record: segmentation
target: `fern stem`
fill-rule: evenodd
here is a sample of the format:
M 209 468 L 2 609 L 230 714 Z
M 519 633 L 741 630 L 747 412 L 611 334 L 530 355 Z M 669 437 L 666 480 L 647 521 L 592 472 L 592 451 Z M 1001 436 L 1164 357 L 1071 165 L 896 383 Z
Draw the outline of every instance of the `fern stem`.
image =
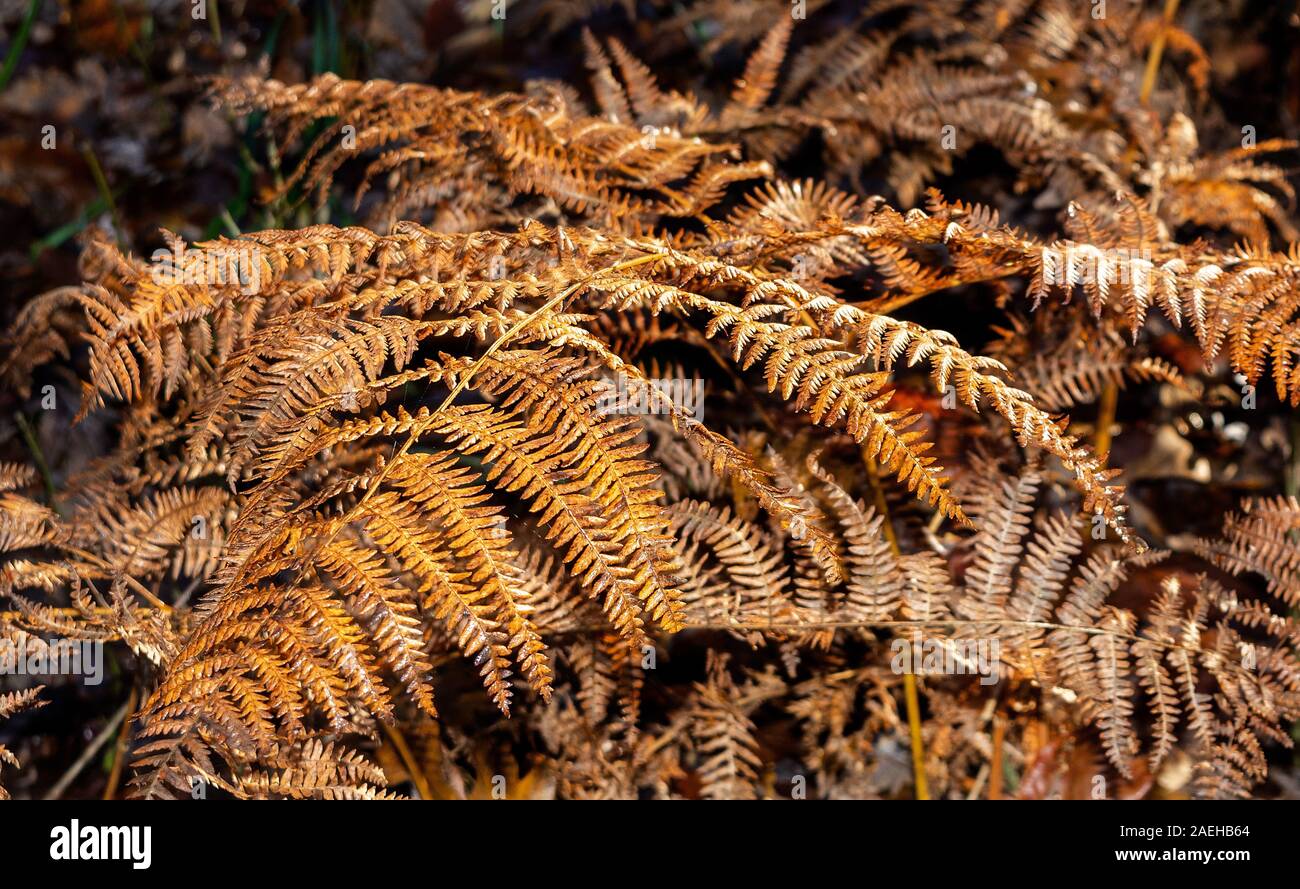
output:
M 916 678 L 912 672 L 903 673 L 904 693 L 909 727 L 915 786 L 915 795 L 918 800 L 930 800 L 925 769 L 925 754 L 922 734 Z
M 999 716 L 995 715 L 992 736 L 992 746 L 988 795 L 989 800 L 1002 799 L 1003 775 L 1003 749 L 1005 741 L 1006 726 L 1005 721 Z
M 63 515 L 56 500 L 56 492 L 51 473 L 35 433 L 25 415 L 20 411 L 15 413 L 15 419 L 24 440 L 40 473 L 50 508 L 58 515 Z
M 125 232 L 116 202 L 101 164 L 92 146 L 88 143 L 82 151 L 101 196 L 107 207 L 113 224 L 115 239 L 119 246 L 125 246 L 124 240 Z
M 916 677 L 911 671 L 903 673 L 904 694 L 909 730 L 916 798 L 920 800 L 930 799 L 925 768 L 925 754 Z M 875 459 L 863 452 L 868 477 L 877 509 L 882 518 L 882 530 L 896 558 L 901 557 L 901 549 L 892 523 Z
M 211 31 L 214 41 L 219 48 L 222 43 L 222 32 L 220 20 L 219 5 L 219 0 L 211 0 L 211 15 L 209 20 Z
M 921 299 L 955 288 L 1002 280 L 1020 274 L 1016 268 L 1001 268 L 990 273 L 964 277 L 954 274 L 930 288 L 899 293 L 892 296 L 882 296 L 878 298 L 848 303 L 872 314 L 891 314 Z
M 434 797 L 426 777 L 416 762 L 412 752 L 405 738 L 395 726 L 387 723 L 382 723 L 386 734 L 398 753 L 409 774 L 419 796 L 420 800 L 432 800 Z
M 868 456 L 864 449 L 863 455 L 876 511 L 882 518 L 882 532 L 886 538 L 895 556 L 898 557 L 902 555 L 900 546 L 893 526 L 883 488 L 880 482 L 878 465 L 873 457 Z
M 0 90 L 4 89 L 16 69 L 27 42 L 31 27 L 42 0 L 32 0 L 26 14 L 13 39 L 2 70 L 0 70 Z
M 30 615 L 24 612 L 15 610 L 0 611 L 0 623 L 6 622 L 19 621 L 30 618 Z M 52 607 L 43 610 L 43 613 L 74 617 L 84 614 L 81 610 L 71 607 Z M 108 607 L 96 607 L 91 610 L 91 614 L 107 616 L 113 614 L 113 609 Z
M 1160 63 L 1166 43 L 1166 29 L 1173 24 L 1180 0 L 1166 0 L 1163 12 L 1161 24 L 1154 37 L 1149 51 L 1139 96 L 1140 103 L 1144 106 L 1148 105 L 1157 77 Z M 1110 382 L 1103 388 L 1095 433 L 1095 451 L 1100 458 L 1106 459 L 1111 445 L 1111 430 L 1117 406 L 1118 388 L 1116 383 Z M 1136 146 L 1130 142 L 1129 153 Z
M 165 615 L 171 615 L 178 609 L 161 601 L 150 591 L 131 576 L 123 575 L 124 582 L 149 602 L 149 607 L 161 612 Z M 66 551 L 84 560 L 97 563 L 101 568 L 112 569 L 111 564 L 89 552 L 73 547 L 65 546 Z M 77 616 L 86 613 L 81 609 L 70 607 L 52 607 L 44 609 L 44 613 L 71 616 Z M 11 611 L 0 611 L 0 621 L 10 621 L 30 617 L 26 612 L 9 610 Z M 111 616 L 117 613 L 116 609 L 106 606 L 100 606 L 89 609 L 91 614 Z
M 105 800 L 113 799 L 119 785 L 126 757 L 130 726 L 135 717 L 135 710 L 139 695 L 139 687 L 134 685 L 127 702 L 127 710 L 130 714 L 123 722 L 118 734 L 117 742 L 114 748 L 114 758 L 107 784 L 101 798 Z
M 1005 619 L 972 620 L 953 618 L 954 619 L 813 621 L 807 622 L 739 621 L 724 623 L 690 623 L 691 630 L 730 632 L 783 632 L 849 629 L 859 630 L 905 628 L 922 629 L 944 627 L 981 627 L 1029 628 L 1068 631 L 1088 635 L 1102 635 L 1134 642 L 1139 642 L 1165 650 L 1198 653 L 1201 649 L 1131 634 L 1117 632 L 1106 627 L 1085 627 L 1050 622 Z M 555 632 L 556 636 L 608 632 L 608 626 L 594 624 L 568 628 Z M 31 616 L 21 610 L 0 611 L 0 622 L 24 620 Z M 71 617 L 81 615 L 83 611 L 70 607 L 46 608 L 47 613 Z M 112 615 L 114 610 L 108 607 L 95 607 L 90 612 L 97 615 Z M 170 614 L 174 609 L 164 605 L 160 610 Z M 447 663 L 455 662 L 459 656 L 449 656 Z
M 125 583 L 139 594 L 154 607 L 169 614 L 172 610 L 170 606 L 163 602 L 147 588 L 134 578 L 129 575 L 118 572 L 110 562 L 92 553 L 82 549 L 70 546 L 65 546 L 66 551 L 84 560 L 96 563 L 102 568 L 113 571 L 115 576 L 120 575 Z
M 127 717 L 131 703 L 129 699 L 115 712 L 101 731 L 43 798 L 47 800 L 58 800 L 107 740 L 112 737 L 117 728 Z
M 1143 107 L 1147 107 L 1157 79 L 1160 64 L 1166 42 L 1166 29 L 1172 24 L 1179 5 L 1179 0 L 1166 0 L 1159 29 L 1153 37 L 1147 59 L 1139 94 L 1139 102 Z M 1136 157 L 1138 149 L 1137 139 L 1131 136 L 1122 159 L 1124 167 L 1129 167 Z
M 1180 0 L 1166 0 L 1163 12 L 1161 24 L 1153 39 L 1148 56 L 1140 91 L 1139 100 L 1143 105 L 1147 105 L 1154 88 L 1163 51 L 1166 44 L 1166 29 L 1172 25 L 1179 6 Z
M 1118 405 L 1118 385 L 1113 382 L 1108 382 L 1101 393 L 1094 433 L 1094 451 L 1100 459 L 1104 461 L 1108 458 L 1113 436 L 1112 432 Z

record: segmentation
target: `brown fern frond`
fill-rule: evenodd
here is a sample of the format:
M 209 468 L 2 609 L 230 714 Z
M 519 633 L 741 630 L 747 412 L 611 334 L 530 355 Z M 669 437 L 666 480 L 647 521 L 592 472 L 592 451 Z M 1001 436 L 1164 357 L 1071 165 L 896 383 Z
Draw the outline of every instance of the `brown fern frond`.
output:
M 973 497 L 971 509 L 981 529 L 974 546 L 974 559 L 966 574 L 965 592 L 958 613 L 973 620 L 991 619 L 1008 612 L 1011 600 L 1014 568 L 1023 560 L 1023 540 L 1030 530 L 1030 513 L 1042 478 L 1033 470 L 1023 472 L 1012 480 L 1000 481 L 994 468 L 986 461 L 975 465 L 978 480 L 983 482 Z
M 334 744 L 312 740 L 283 754 L 275 761 L 240 778 L 237 788 L 237 796 L 266 799 L 396 799 L 396 795 L 382 789 L 388 782 L 383 770 L 354 751 L 341 749 Z
M 44 687 L 38 686 L 28 689 L 0 694 L 0 720 L 8 719 L 18 712 L 38 708 L 45 705 L 46 701 L 38 700 L 39 696 Z M 17 756 L 3 745 L 0 745 L 0 766 L 7 765 L 17 769 L 20 764 Z M 0 783 L 0 801 L 9 799 L 9 792 Z
M 1202 557 L 1233 574 L 1252 572 L 1261 575 L 1266 579 L 1269 592 L 1293 607 L 1300 603 L 1300 552 L 1291 532 L 1300 527 L 1300 506 L 1294 498 L 1278 497 L 1244 501 L 1241 512 L 1231 515 L 1225 523 L 1223 538 L 1218 540 L 1198 540 L 1194 548 Z
M 68 318 L 68 309 L 79 305 L 80 287 L 62 287 L 46 292 L 28 302 L 14 319 L 10 327 L 0 339 L 0 354 L 6 355 L 0 362 L 0 378 L 23 398 L 31 394 L 32 370 L 58 357 L 68 358 L 78 320 Z
M 734 164 L 727 161 L 730 147 L 684 138 L 669 131 L 647 134 L 627 124 L 591 117 L 573 117 L 552 97 L 528 97 L 509 93 L 492 96 L 382 81 L 353 82 L 326 75 L 309 84 L 293 86 L 253 79 L 217 82 L 213 92 L 219 102 L 237 113 L 264 112 L 267 125 L 292 146 L 314 121 L 330 117 L 340 122 L 307 145 L 302 166 L 285 184 L 286 189 L 298 184 L 323 196 L 335 172 L 353 155 L 379 151 L 364 173 L 364 182 L 391 175 L 404 184 L 390 197 L 389 218 L 399 218 L 411 210 L 442 202 L 474 181 L 507 196 L 521 193 L 542 195 L 577 213 L 608 212 L 617 217 L 640 214 L 650 220 L 660 214 L 690 216 L 704 211 L 713 201 L 713 183 L 751 178 L 765 169 L 763 164 Z M 652 81 L 638 74 L 628 86 L 632 104 L 639 107 L 656 94 Z
M 881 531 L 885 517 L 851 498 L 822 467 L 810 460 L 810 469 L 822 483 L 840 525 L 845 544 L 846 582 L 846 596 L 837 613 L 849 620 L 869 621 L 890 619 L 899 607 L 905 582 L 899 560 Z
M 692 734 L 697 740 L 699 761 L 698 769 L 702 797 L 718 799 L 753 799 L 758 797 L 757 781 L 762 763 L 753 734 L 754 726 L 735 701 L 736 690 L 723 657 L 712 657 L 708 670 L 708 681 L 695 686 L 696 700 L 691 710 Z
M 773 624 L 783 624 L 792 618 L 792 603 L 787 600 L 787 583 L 781 554 L 758 528 L 735 519 L 725 507 L 718 509 L 700 501 L 681 500 L 671 506 L 675 534 L 682 540 L 697 542 L 719 566 L 715 576 L 721 596 L 705 598 L 706 603 L 721 599 L 726 607 L 693 613 L 687 611 L 687 625 L 700 624 L 715 626 L 734 623 L 740 626 L 761 626 L 764 619 Z M 693 566 L 696 577 L 708 576 L 709 568 L 697 561 Z

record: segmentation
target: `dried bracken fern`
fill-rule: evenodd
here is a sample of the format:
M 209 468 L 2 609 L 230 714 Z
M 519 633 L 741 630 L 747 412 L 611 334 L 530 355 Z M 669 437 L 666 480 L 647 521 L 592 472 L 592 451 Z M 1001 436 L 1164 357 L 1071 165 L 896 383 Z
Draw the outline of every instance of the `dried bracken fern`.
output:
M 1187 755 L 1200 796 L 1246 796 L 1268 776 L 1267 745 L 1284 745 L 1299 713 L 1297 501 L 1279 496 L 1243 500 L 1217 537 L 1171 535 L 1130 505 L 1107 454 L 1118 391 L 1223 399 L 1218 359 L 1253 387 L 1271 374 L 1279 400 L 1300 405 L 1300 248 L 1274 249 L 1271 236 L 1294 237 L 1283 140 L 1204 154 L 1186 95 L 1207 93 L 1209 56 L 1193 36 L 1127 9 L 1097 20 L 1076 4 L 881 0 L 805 35 L 784 4 L 655 4 L 662 54 L 686 44 L 716 63 L 733 44 L 746 50 L 737 76 L 705 95 L 671 87 L 656 58 L 597 28 L 591 9 L 536 3 L 526 20 L 580 36 L 592 102 L 567 84 L 540 81 L 503 93 L 323 75 L 307 83 L 217 78 L 209 93 L 226 112 L 250 117 L 298 162 L 270 199 L 283 204 L 350 182 L 366 224 L 271 228 L 193 243 L 165 231 L 166 255 L 148 261 L 92 232 L 83 247 L 83 281 L 29 301 L 4 334 L 0 380 L 27 400 L 46 366 L 84 368 L 77 422 L 100 431 L 92 458 L 52 477 L 29 430 L 34 465 L 0 462 L 0 640 L 52 636 L 125 645 L 144 693 L 129 742 L 139 798 L 188 797 L 205 787 L 238 798 L 391 798 L 397 782 L 438 798 L 481 797 L 499 759 L 515 796 L 749 798 L 898 796 L 914 785 L 906 755 L 938 796 L 977 796 L 1010 757 L 1025 798 L 1110 776 L 1109 796 L 1136 794 Z M 1007 197 L 994 205 L 948 198 L 928 185 L 991 153 L 1007 163 Z M 1136 78 L 1158 33 L 1179 85 L 1154 91 Z M 974 304 L 1006 315 L 987 346 L 959 315 Z M 34 702 L 25 690 L 0 697 L 0 718 Z M 911 319 L 952 314 L 955 334 Z M 777 170 L 813 164 L 821 178 L 786 178 Z M 863 181 L 888 181 L 892 197 L 864 194 Z M 801 763 L 798 788 L 782 786 L 789 762 Z
M 390 218 L 408 218 L 413 211 L 433 205 L 442 217 L 462 228 L 519 218 L 525 211 L 512 205 L 515 194 L 547 197 L 565 210 L 602 220 L 652 220 L 660 216 L 694 216 L 715 202 L 729 183 L 756 177 L 769 169 L 765 163 L 732 163 L 730 146 L 658 131 L 648 134 L 618 121 L 589 116 L 569 107 L 560 91 L 534 96 L 503 94 L 491 96 L 379 81 L 358 83 L 327 76 L 305 86 L 287 86 L 273 81 L 218 84 L 216 94 L 223 105 L 238 113 L 261 109 L 269 126 L 283 128 L 286 143 L 293 144 L 317 119 L 334 117 L 339 123 L 321 132 L 305 150 L 312 163 L 299 167 L 305 188 L 325 188 L 336 169 L 355 154 L 380 150 L 365 172 L 365 182 L 392 173 L 408 184 L 386 201 Z

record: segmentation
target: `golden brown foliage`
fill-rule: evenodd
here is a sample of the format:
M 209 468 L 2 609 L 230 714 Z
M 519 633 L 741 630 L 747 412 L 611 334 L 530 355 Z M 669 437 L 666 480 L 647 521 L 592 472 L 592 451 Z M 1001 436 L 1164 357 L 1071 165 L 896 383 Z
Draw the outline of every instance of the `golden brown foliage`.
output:
M 618 39 L 582 34 L 595 111 L 558 83 L 495 94 L 325 76 L 298 86 L 257 79 L 216 82 L 214 97 L 234 114 L 260 113 L 279 145 L 301 147 L 302 162 L 278 193 L 330 195 L 335 179 L 355 173 L 369 225 L 267 230 L 190 245 L 169 233 L 170 262 L 147 262 L 100 238 L 85 246 L 85 283 L 32 300 L 7 331 L 1 376 L 26 397 L 34 365 L 68 360 L 79 335 L 88 350 L 79 419 L 108 414 L 116 439 L 43 504 L 34 469 L 0 463 L 1 631 L 121 642 L 151 667 L 134 752 L 138 797 L 186 797 L 198 782 L 243 797 L 382 798 L 396 769 L 438 797 L 473 796 L 453 759 L 488 775 L 488 753 L 445 716 L 463 703 L 466 669 L 491 706 L 543 752 L 520 786 L 572 796 L 777 796 L 774 744 L 796 751 L 822 797 L 895 795 L 904 673 L 919 678 L 927 701 L 923 769 L 939 795 L 978 795 L 990 769 L 990 720 L 1009 720 L 1006 748 L 1025 777 L 1021 796 L 1059 792 L 1061 756 L 1115 776 L 1118 796 L 1161 772 L 1176 750 L 1195 759 L 1195 791 L 1208 796 L 1245 795 L 1267 776 L 1266 743 L 1289 744 L 1286 727 L 1300 717 L 1294 497 L 1247 498 L 1211 540 L 1143 540 L 1108 461 L 1072 429 L 1068 413 L 1130 383 L 1196 395 L 1220 358 L 1252 386 L 1271 376 L 1279 399 L 1300 406 L 1300 248 L 1272 249 L 1271 232 L 1291 237 L 1285 172 L 1254 157 L 1291 148 L 1281 140 L 1205 156 L 1186 113 L 1156 113 L 1131 76 L 1154 27 L 1119 14 L 1101 24 L 1067 4 L 944 3 L 868 3 L 853 26 L 786 56 L 799 28 L 787 17 L 721 20 L 720 40 L 755 41 L 741 75 L 716 103 L 667 88 Z M 1015 188 L 1060 209 L 1059 230 L 1038 233 L 1004 223 L 998 210 L 924 189 L 978 144 L 993 147 L 1015 170 Z M 905 318 L 908 305 L 969 292 L 1007 309 L 1010 321 L 985 351 Z M 1143 332 L 1163 322 L 1189 331 L 1203 376 L 1154 353 Z M 704 664 L 694 680 L 646 688 L 657 658 L 673 649 Z M 809 143 L 820 146 L 827 181 L 783 179 L 777 166 Z M 1193 91 L 1206 90 L 1205 52 L 1181 30 L 1169 39 Z M 896 201 L 847 190 L 883 158 Z M 376 739 L 402 729 L 417 741 L 395 766 Z M 1233 245 L 1179 237 L 1191 226 L 1245 240 Z M 944 450 L 941 426 L 972 430 L 956 455 Z M 0 698 L 0 717 L 32 701 L 26 692 Z M 538 17 L 560 27 L 568 14 L 541 8 Z

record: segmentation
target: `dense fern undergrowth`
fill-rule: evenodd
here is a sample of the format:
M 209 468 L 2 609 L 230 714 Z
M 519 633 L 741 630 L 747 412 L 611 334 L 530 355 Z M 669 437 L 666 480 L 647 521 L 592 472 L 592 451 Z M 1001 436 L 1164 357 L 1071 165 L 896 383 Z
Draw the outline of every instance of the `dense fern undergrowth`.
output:
M 427 84 L 324 73 L 287 83 L 264 70 L 218 69 L 191 98 L 237 125 L 261 202 L 217 236 L 172 231 L 133 244 L 129 227 L 88 227 L 78 242 L 79 282 L 36 293 L 8 313 L 0 370 L 16 422 L 0 464 L 0 638 L 8 651 L 52 658 L 69 642 L 104 653 L 119 714 L 104 795 L 273 797 L 1110 798 L 1279 795 L 1294 784 L 1290 745 L 1300 710 L 1300 528 L 1293 409 L 1300 404 L 1300 274 L 1287 113 L 1237 122 L 1214 36 L 1243 4 L 1032 2 L 510 3 L 502 36 L 474 4 L 456 4 L 462 40 L 515 36 L 584 65 L 571 78 L 507 77 L 467 61 Z M 0 688 L 0 766 L 14 795 L 39 795 L 61 771 L 37 743 L 43 703 L 86 677 L 11 675 Z M 76 442 L 75 459 L 47 460 L 50 435 Z

